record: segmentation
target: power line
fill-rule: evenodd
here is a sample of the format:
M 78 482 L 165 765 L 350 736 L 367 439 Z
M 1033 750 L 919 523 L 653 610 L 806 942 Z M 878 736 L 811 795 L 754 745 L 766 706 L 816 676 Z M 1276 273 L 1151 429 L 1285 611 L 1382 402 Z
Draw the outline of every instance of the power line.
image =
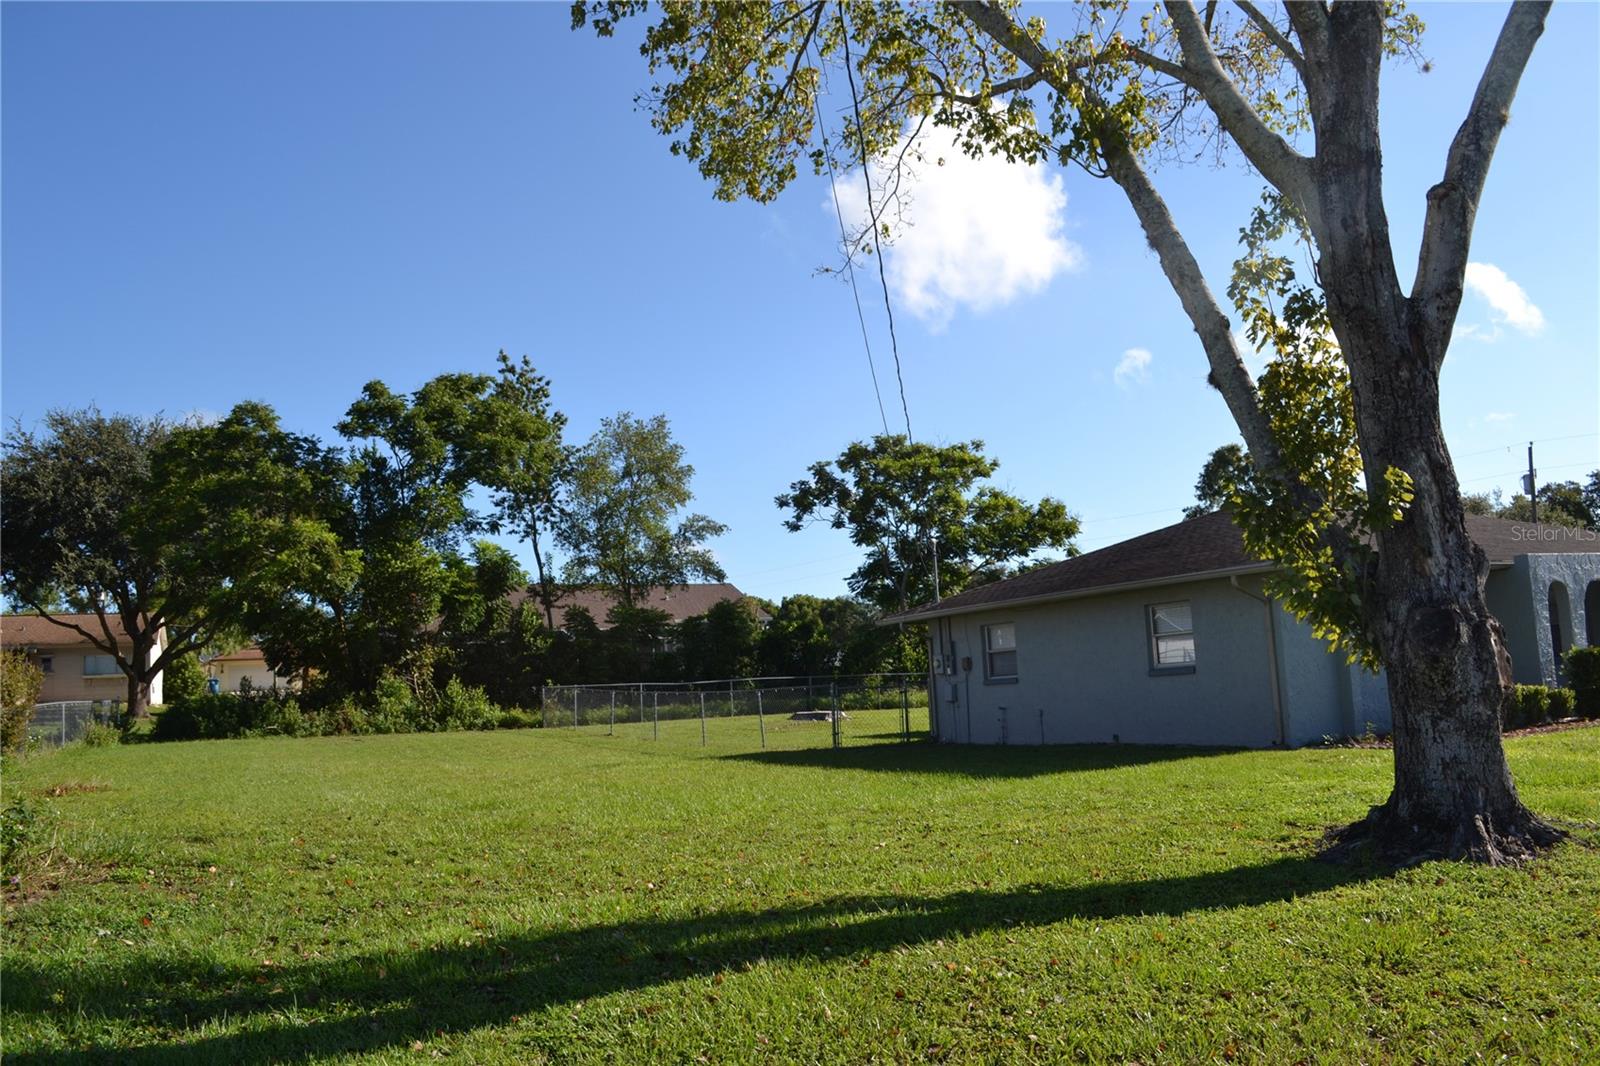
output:
M 1461 459 L 1499 452 L 1521 447 L 1525 444 L 1539 444 L 1584 439 L 1600 436 L 1597 432 L 1538 439 L 1530 441 L 1516 441 L 1475 452 L 1453 455 L 1452 459 Z
M 851 93 L 853 113 L 856 121 L 871 232 L 886 312 L 898 388 L 909 442 L 913 436 L 905 390 L 894 319 L 882 252 L 878 234 L 878 217 L 874 202 L 870 173 L 867 145 L 854 74 L 849 42 L 849 28 L 846 21 L 843 3 L 839 2 L 838 9 L 845 61 L 844 65 Z
M 885 436 L 889 436 L 889 428 L 862 306 L 853 266 L 853 253 L 839 202 L 835 171 L 832 161 L 818 94 L 813 93 L 813 103 L 824 156 L 827 166 L 834 205 L 841 235 L 841 243 L 846 249 L 846 270 L 852 291 L 874 391 Z M 821 55 L 817 54 L 818 70 L 822 71 Z

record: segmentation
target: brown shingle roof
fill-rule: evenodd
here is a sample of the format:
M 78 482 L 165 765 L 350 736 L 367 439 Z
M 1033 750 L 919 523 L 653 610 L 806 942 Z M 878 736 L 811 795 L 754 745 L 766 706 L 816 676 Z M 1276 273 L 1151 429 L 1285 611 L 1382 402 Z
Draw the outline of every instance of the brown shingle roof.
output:
M 90 644 L 89 640 L 80 634 L 36 614 L 0 615 L 0 647 L 36 646 L 59 647 Z M 60 614 L 53 616 L 61 621 L 77 625 L 100 638 L 104 635 L 98 617 L 93 614 Z M 112 634 L 119 644 L 128 638 L 119 615 L 113 612 L 106 617 Z
M 746 596 L 737 587 L 729 583 L 697 583 L 684 585 L 652 588 L 638 606 L 665 612 L 674 623 L 702 614 L 719 602 L 743 600 Z M 561 625 L 563 612 L 572 607 L 587 609 L 601 629 L 609 628 L 605 618 L 615 603 L 612 596 L 603 590 L 563 590 L 558 593 L 554 611 L 557 625 Z M 537 598 L 532 591 L 523 590 L 512 593 L 509 598 L 513 607 Z
M 891 622 L 965 613 L 994 605 L 1077 596 L 1124 587 L 1190 580 L 1206 575 L 1272 570 L 1275 565 L 1250 558 L 1244 548 L 1242 536 L 1227 512 L 1217 512 L 1147 533 L 1088 553 L 980 587 L 881 620 Z M 1533 535 L 1535 527 L 1528 523 L 1470 514 L 1466 518 L 1469 533 L 1488 555 L 1491 564 L 1507 564 L 1521 554 L 1600 552 L 1600 541 L 1571 536 L 1543 540 Z

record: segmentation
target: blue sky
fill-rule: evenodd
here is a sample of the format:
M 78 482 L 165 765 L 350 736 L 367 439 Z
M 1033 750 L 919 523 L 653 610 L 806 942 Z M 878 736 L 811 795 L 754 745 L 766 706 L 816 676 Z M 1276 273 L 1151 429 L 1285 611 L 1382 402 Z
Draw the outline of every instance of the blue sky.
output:
M 723 204 L 632 105 L 647 76 L 631 43 L 569 32 L 566 5 L 10 5 L 3 6 L 3 415 L 29 426 L 54 405 L 146 413 L 221 412 L 243 398 L 270 401 L 292 428 L 325 436 L 367 379 L 410 390 L 442 370 L 491 370 L 497 349 L 529 355 L 549 377 L 578 439 L 612 412 L 666 413 L 696 468 L 697 507 L 733 527 L 715 546 L 733 582 L 759 596 L 840 592 L 857 555 L 841 533 L 783 531 L 771 499 L 815 461 L 880 428 L 848 287 L 814 272 L 833 258 L 838 235 L 825 183 L 804 177 L 774 205 Z M 1176 520 L 1206 454 L 1236 436 L 1185 318 L 1115 187 L 1072 171 L 1022 175 L 952 167 L 931 177 L 912 208 L 916 225 L 891 255 L 908 402 L 919 437 L 984 440 L 1003 465 L 997 480 L 1025 496 L 1055 495 L 1083 518 L 1085 550 Z M 1578 478 L 1600 463 L 1600 359 L 1596 40 L 1600 7 L 1558 4 L 1521 89 L 1480 213 L 1472 257 L 1479 267 L 1444 374 L 1444 424 L 1467 490 L 1514 489 L 1526 440 L 1536 439 L 1544 478 Z M 1385 81 L 1386 183 L 1402 273 L 1413 263 L 1422 205 L 1501 21 L 1500 5 L 1422 6 L 1432 73 L 1395 66 Z M 1167 169 L 1158 181 L 1219 291 L 1259 183 L 1240 167 Z M 864 288 L 879 356 L 887 355 L 876 288 Z

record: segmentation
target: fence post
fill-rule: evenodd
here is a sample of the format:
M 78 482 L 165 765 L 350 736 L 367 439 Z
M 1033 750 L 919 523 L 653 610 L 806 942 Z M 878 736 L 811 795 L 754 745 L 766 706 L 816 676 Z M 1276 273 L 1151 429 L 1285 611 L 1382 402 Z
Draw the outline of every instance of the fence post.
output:
M 902 730 L 904 742 L 909 742 L 909 705 L 907 680 L 903 675 L 900 680 L 902 703 Z
M 67 708 L 66 703 L 62 702 L 60 709 L 60 714 L 61 722 L 59 747 L 63 747 L 68 743 L 67 730 Z
M 574 729 L 578 726 L 579 689 L 574 686 L 573 693 L 573 719 L 572 723 Z
M 806 710 L 811 711 L 816 710 L 813 689 L 813 677 L 807 676 L 807 691 Z
M 734 681 L 729 681 L 729 718 L 734 717 L 736 712 L 735 703 L 735 690 Z
M 616 693 L 614 689 L 611 694 L 611 698 L 610 717 L 608 727 L 608 736 L 614 735 L 616 708 Z
M 762 693 L 759 688 L 756 690 L 757 700 L 758 724 L 760 732 L 761 747 L 765 750 L 765 739 L 764 716 Z
M 705 702 L 705 693 L 699 693 L 700 713 L 700 719 L 702 743 L 702 747 L 706 747 L 706 725 Z
M 837 682 L 830 682 L 830 690 L 832 697 L 833 708 L 832 719 L 832 744 L 834 749 L 842 748 L 841 721 L 842 705 Z
M 652 713 L 653 739 L 659 740 L 659 692 L 654 692 L 652 695 L 653 708 Z
M 641 733 L 645 722 L 644 691 L 644 685 L 640 682 L 638 693 L 638 704 L 641 729 Z

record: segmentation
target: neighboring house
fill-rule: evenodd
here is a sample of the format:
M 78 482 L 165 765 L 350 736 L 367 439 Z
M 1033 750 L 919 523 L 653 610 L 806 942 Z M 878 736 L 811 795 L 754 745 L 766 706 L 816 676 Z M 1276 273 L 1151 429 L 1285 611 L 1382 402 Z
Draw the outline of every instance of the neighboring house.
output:
M 239 692 L 245 679 L 252 690 L 295 689 L 300 688 L 298 679 L 286 674 L 276 674 L 267 663 L 263 652 L 257 646 L 248 646 L 242 649 L 213 657 L 205 662 L 208 677 L 217 680 L 220 692 Z
M 1226 512 L 1202 516 L 885 619 L 928 623 L 933 667 L 930 680 L 932 730 L 942 742 L 1024 744 L 1106 742 L 1264 747 L 1305 745 L 1325 737 L 1388 730 L 1391 718 L 1385 681 L 1331 653 L 1303 622 L 1263 595 L 1263 578 L 1276 567 L 1248 557 L 1238 529 Z M 1517 683 L 1559 683 L 1561 653 L 1573 645 L 1600 644 L 1600 534 L 1468 515 L 1468 530 L 1490 559 L 1487 604 L 1503 625 Z
M 81 634 L 38 615 L 0 615 L 0 647 L 23 650 L 43 672 L 44 680 L 39 702 L 102 700 L 127 702 L 127 680 L 113 656 L 105 653 Z M 60 614 L 53 617 L 94 633 L 102 632 L 100 619 L 95 614 Z M 118 647 L 126 646 L 128 639 L 119 617 L 114 614 L 106 618 Z M 150 703 L 162 703 L 162 676 L 158 673 L 150 685 Z M 160 640 L 150 654 L 152 659 L 160 654 L 164 643 Z
M 652 587 L 636 607 L 665 612 L 673 624 L 704 613 L 716 604 L 726 601 L 739 601 L 747 598 L 737 587 L 729 583 L 697 583 L 681 585 Z M 615 604 L 612 594 L 604 590 L 562 589 L 557 592 L 553 611 L 558 628 L 562 625 L 564 612 L 574 607 L 586 609 L 601 629 L 612 628 L 606 617 Z M 538 606 L 537 589 L 532 588 L 511 593 L 509 599 L 513 607 L 529 601 Z

